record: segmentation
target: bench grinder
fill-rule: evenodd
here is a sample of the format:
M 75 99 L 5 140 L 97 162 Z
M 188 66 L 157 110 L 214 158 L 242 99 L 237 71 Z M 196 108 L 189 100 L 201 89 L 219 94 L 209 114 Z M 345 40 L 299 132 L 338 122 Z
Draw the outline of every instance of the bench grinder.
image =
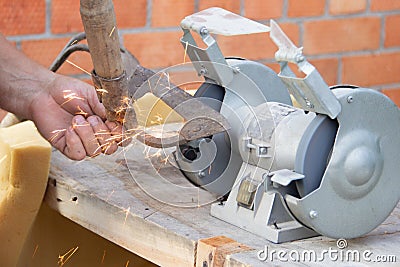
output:
M 400 115 L 398 107 L 388 98 L 375 90 L 346 85 L 328 87 L 316 69 L 306 59 L 301 50 L 293 44 L 274 21 L 266 26 L 219 8 L 211 8 L 184 18 L 181 24 L 184 34 L 181 41 L 197 72 L 205 78 L 205 82 L 196 92 L 196 97 L 222 114 L 232 127 L 225 132 L 192 141 L 177 148 L 175 155 L 176 162 L 187 178 L 194 183 L 218 195 L 230 195 L 221 203 L 212 204 L 211 211 L 213 216 L 277 243 L 319 235 L 324 235 L 333 238 L 353 238 L 366 234 L 384 221 L 398 203 L 400 195 L 399 183 Z M 239 58 L 225 58 L 218 46 L 215 35 L 235 35 L 256 33 L 269 32 L 270 37 L 278 47 L 275 58 L 280 65 L 279 75 L 263 64 Z M 191 32 L 199 35 L 206 48 L 198 46 Z M 291 65 L 299 68 L 305 77 L 298 78 L 291 69 Z M 292 98 L 296 100 L 296 108 L 292 103 Z

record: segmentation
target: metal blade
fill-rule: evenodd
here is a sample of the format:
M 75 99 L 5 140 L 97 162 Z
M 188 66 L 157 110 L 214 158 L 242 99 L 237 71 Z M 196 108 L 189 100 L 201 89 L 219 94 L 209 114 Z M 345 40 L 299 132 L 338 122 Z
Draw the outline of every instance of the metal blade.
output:
M 218 7 L 213 7 L 194 14 L 186 17 L 181 23 L 181 27 L 184 29 L 193 30 L 198 32 L 204 27 L 211 33 L 228 36 L 235 35 L 249 34 L 267 32 L 271 29 L 267 26 L 233 13 Z
M 178 87 L 171 83 L 167 74 L 161 72 L 153 75 L 135 92 L 134 92 L 132 97 L 134 100 L 147 93 L 151 93 L 162 100 L 166 104 L 183 117 L 185 124 L 179 132 L 179 136 L 166 138 L 161 138 L 149 135 L 142 139 L 145 143 L 153 147 L 167 147 L 185 143 L 189 141 L 209 136 L 229 130 L 230 126 L 227 120 L 218 112 Z M 134 115 L 125 117 L 126 125 L 128 125 L 133 116 Z

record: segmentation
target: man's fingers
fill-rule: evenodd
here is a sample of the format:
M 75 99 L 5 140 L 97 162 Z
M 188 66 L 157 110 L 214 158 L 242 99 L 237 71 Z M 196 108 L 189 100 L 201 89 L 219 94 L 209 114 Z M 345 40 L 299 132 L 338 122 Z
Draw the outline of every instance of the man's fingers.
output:
M 110 131 L 117 144 L 120 146 L 127 146 L 131 141 L 131 139 L 128 134 L 124 133 L 123 127 L 120 123 L 108 121 L 105 122 L 105 123 Z
M 89 116 L 87 120 L 90 124 L 100 145 L 101 145 L 101 151 L 105 153 L 106 154 L 113 154 L 118 148 L 114 138 L 112 136 L 108 128 L 100 118 L 101 117 L 93 116 Z
M 94 87 L 92 87 L 92 90 L 88 90 L 87 92 L 88 94 L 88 98 L 87 100 L 89 105 L 91 109 L 94 113 L 94 115 L 97 115 L 103 119 L 107 118 L 106 117 L 106 110 L 104 106 L 100 102 L 97 95 L 96 91 Z
M 78 115 L 73 118 L 74 131 L 78 134 L 78 135 L 86 151 L 86 154 L 91 157 L 97 156 L 97 155 L 102 153 L 101 148 L 99 143 L 91 126 L 87 120 L 82 116 Z
M 67 129 L 66 128 L 65 137 L 65 145 L 63 151 L 62 149 L 63 154 L 64 154 L 71 159 L 76 160 L 81 160 L 85 158 L 86 154 L 85 148 L 84 147 L 79 136 L 78 135 L 71 126 Z

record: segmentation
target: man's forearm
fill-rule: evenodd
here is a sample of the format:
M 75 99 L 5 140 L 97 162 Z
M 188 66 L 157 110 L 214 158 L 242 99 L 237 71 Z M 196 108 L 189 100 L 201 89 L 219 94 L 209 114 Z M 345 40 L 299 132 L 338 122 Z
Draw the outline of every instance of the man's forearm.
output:
M 54 80 L 55 76 L 54 74 L 42 66 L 26 57 L 24 54 L 16 49 L 0 34 L 0 108 L 4 109 L 15 114 L 25 118 L 30 119 L 30 107 L 32 102 L 44 88 L 47 88 L 50 83 Z

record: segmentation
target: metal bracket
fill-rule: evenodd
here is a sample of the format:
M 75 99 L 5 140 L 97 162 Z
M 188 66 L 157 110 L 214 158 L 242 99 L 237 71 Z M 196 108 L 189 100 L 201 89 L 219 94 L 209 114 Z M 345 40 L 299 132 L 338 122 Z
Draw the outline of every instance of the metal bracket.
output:
M 228 85 L 233 80 L 233 69 L 229 67 L 216 41 L 210 34 L 233 35 L 268 32 L 270 27 L 264 25 L 240 16 L 223 9 L 214 7 L 207 9 L 186 17 L 181 23 L 181 27 L 184 33 L 181 42 L 184 47 L 187 54 L 190 58 L 199 76 L 201 75 L 214 81 L 219 85 L 224 86 Z M 207 48 L 205 49 L 198 47 L 190 31 L 193 31 L 200 35 Z
M 247 136 L 243 138 L 243 149 L 244 151 L 254 149 L 256 152 L 256 156 L 259 158 L 268 158 L 272 157 L 269 152 L 269 149 L 272 147 L 271 144 L 265 143 L 254 143 L 252 142 L 252 138 L 248 136 Z
M 195 41 L 190 31 L 190 30 L 183 28 L 184 34 L 180 41 L 184 47 L 188 56 L 189 56 L 199 76 L 201 75 L 214 81 L 219 85 L 225 86 L 231 82 L 233 78 L 233 71 L 228 65 L 217 43 L 213 37 L 208 32 L 207 28 L 203 27 L 200 31 L 200 35 L 203 41 L 208 47 L 205 49 L 200 48 Z
M 296 172 L 286 169 L 282 169 L 270 173 L 269 175 L 272 176 L 271 179 L 271 181 L 282 186 L 287 186 L 293 181 L 304 179 L 306 177 L 302 174 L 296 173 Z
M 310 64 L 302 53 L 302 48 L 299 48 L 294 45 L 281 29 L 275 21 L 271 20 L 270 25 L 271 29 L 270 36 L 279 49 L 275 55 L 275 59 L 280 63 L 281 69 L 279 76 L 288 88 L 290 92 L 296 99 L 303 109 L 310 111 L 327 115 L 333 119 L 337 117 L 341 110 L 341 105 L 337 99 L 314 66 Z M 298 78 L 293 72 L 288 65 L 289 62 L 296 64 L 299 68 L 307 76 L 304 78 Z

